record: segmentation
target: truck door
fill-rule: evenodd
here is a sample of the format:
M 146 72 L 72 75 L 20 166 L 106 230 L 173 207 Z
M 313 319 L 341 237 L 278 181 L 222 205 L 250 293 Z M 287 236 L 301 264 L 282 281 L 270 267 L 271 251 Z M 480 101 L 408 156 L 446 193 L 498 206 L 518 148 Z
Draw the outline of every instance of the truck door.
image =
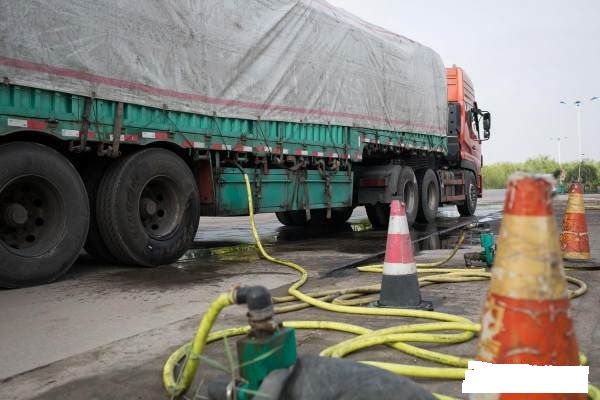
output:
M 463 137 L 462 140 L 463 145 L 460 150 L 461 159 L 472 162 L 478 177 L 480 175 L 481 161 L 481 147 L 475 126 L 474 116 L 471 111 L 474 104 L 465 99 L 464 121 L 464 125 L 461 133 Z M 466 164 L 465 167 L 469 167 Z

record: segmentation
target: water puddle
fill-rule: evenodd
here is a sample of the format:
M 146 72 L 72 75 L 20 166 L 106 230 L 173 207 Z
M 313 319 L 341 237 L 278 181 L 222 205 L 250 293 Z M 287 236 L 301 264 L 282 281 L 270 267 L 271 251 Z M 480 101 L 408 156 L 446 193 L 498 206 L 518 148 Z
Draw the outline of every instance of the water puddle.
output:
M 271 214 L 257 215 L 257 224 L 262 243 L 268 249 L 286 252 L 291 251 L 309 251 L 333 249 L 339 252 L 377 254 L 385 249 L 387 230 L 374 230 L 367 218 L 364 208 L 357 208 L 348 223 L 338 226 L 317 226 L 295 227 L 282 226 Z M 181 264 L 204 262 L 229 263 L 250 262 L 261 259 L 254 241 L 247 217 L 234 217 L 232 218 L 212 218 L 207 222 L 201 223 L 194 245 L 177 263 Z M 434 224 L 416 224 L 410 229 L 415 253 L 428 250 L 452 249 L 458 241 L 460 229 L 455 229 L 475 221 L 494 223 L 501 217 L 501 204 L 481 204 L 474 218 L 460 217 L 455 207 L 444 207 L 440 209 L 437 220 Z M 464 244 L 479 244 L 479 235 L 468 232 Z
M 255 244 L 236 244 L 222 247 L 202 248 L 194 248 L 187 251 L 178 261 L 178 263 L 183 263 L 196 262 L 199 260 L 205 261 L 228 262 L 248 262 L 260 259 L 259 250 Z M 268 249 L 269 246 L 264 246 Z

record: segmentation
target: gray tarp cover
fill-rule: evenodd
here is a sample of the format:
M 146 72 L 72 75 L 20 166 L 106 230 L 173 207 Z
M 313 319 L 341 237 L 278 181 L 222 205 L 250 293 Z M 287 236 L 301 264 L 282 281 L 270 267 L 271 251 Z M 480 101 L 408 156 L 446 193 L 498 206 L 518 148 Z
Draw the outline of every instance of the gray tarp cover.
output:
M 89 96 L 93 92 L 100 98 L 205 114 L 255 119 L 325 123 L 440 135 L 446 131 L 447 97 L 445 70 L 440 58 L 434 51 L 411 40 L 368 23 L 322 0 L 0 0 L 0 77 L 8 77 L 12 83 Z

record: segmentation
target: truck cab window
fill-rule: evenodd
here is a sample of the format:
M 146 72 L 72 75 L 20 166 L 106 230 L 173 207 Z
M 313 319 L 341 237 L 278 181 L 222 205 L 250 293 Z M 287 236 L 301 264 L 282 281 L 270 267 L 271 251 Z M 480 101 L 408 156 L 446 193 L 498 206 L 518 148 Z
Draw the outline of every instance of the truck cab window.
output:
M 477 133 L 475 121 L 471 106 L 466 103 L 465 102 L 466 115 L 466 119 L 468 127 L 468 130 L 471 138 L 476 139 L 478 138 Z

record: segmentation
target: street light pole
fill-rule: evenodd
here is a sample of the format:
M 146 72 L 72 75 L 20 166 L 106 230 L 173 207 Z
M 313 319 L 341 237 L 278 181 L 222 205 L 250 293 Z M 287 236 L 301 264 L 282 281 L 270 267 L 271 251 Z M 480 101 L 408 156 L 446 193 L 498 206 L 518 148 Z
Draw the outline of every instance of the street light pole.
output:
M 561 151 L 561 140 L 565 139 L 563 140 L 569 139 L 565 136 L 562 137 L 558 136 L 556 137 L 551 137 L 550 140 L 556 140 L 557 142 L 557 149 L 558 159 L 557 159 L 559 166 L 559 168 L 562 168 Z
M 581 182 L 581 170 L 583 159 L 582 138 L 581 109 L 582 101 L 577 100 L 572 103 L 575 105 L 577 114 L 577 126 L 578 148 L 579 160 L 578 177 L 578 181 Z M 597 100 L 600 97 L 596 96 L 590 98 L 590 102 Z M 560 101 L 560 104 L 568 105 L 568 103 L 564 101 Z
M 581 101 L 578 100 L 574 102 L 577 112 L 577 124 L 578 146 L 579 161 L 578 176 L 578 182 L 581 182 L 581 167 L 583 159 L 582 149 L 582 145 L 581 114 Z

